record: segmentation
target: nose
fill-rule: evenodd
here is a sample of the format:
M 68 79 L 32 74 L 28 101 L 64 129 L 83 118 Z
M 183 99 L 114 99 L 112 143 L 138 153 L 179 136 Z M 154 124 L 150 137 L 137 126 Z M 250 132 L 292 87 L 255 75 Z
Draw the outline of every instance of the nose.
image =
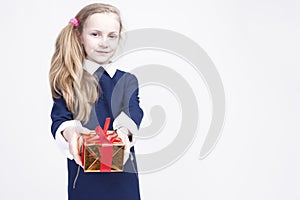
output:
M 98 42 L 99 46 L 100 46 L 104 48 L 107 48 L 108 46 L 108 38 L 106 37 L 100 37 L 99 40 L 99 44 Z

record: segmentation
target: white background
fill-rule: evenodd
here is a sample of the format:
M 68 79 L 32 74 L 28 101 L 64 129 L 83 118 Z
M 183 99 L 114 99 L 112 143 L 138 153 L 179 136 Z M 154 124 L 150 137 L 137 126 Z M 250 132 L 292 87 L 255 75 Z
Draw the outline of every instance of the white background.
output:
M 113 4 L 121 10 L 126 30 L 142 28 L 162 28 L 172 30 L 185 35 L 199 44 L 207 53 L 214 62 L 223 81 L 226 97 L 226 118 L 221 138 L 213 152 L 204 160 L 198 160 L 199 153 L 209 122 L 209 109 L 204 110 L 201 115 L 199 134 L 190 148 L 183 157 L 172 165 L 157 172 L 141 174 L 140 178 L 142 199 L 148 200 L 159 199 L 194 199 L 217 200 L 221 199 L 240 200 L 277 200 L 286 199 L 293 200 L 300 199 L 300 140 L 299 129 L 300 97 L 299 61 L 300 43 L 300 3 L 296 0 L 252 0 L 240 1 L 230 0 L 226 1 L 216 0 L 198 1 L 194 0 L 172 1 L 153 0 L 149 1 L 131 0 L 104 1 Z M 0 140 L 1 161 L 0 170 L 0 199 L 66 199 L 67 183 L 66 161 L 56 147 L 50 132 L 50 120 L 51 98 L 48 80 L 48 71 L 56 37 L 62 27 L 85 5 L 93 1 L 68 1 L 64 0 L 42 1 L 29 0 L 25 1 L 10 0 L 1 3 L 0 10 L 1 35 L 0 39 L 1 57 L 0 89 L 1 93 Z M 154 138 L 137 144 L 137 151 L 149 152 L 152 148 L 158 148 L 169 142 L 163 137 L 160 141 Z M 204 87 L 200 83 L 200 88 L 193 86 L 194 91 L 203 91 L 203 101 L 199 101 L 199 108 L 209 107 L 209 99 Z M 151 96 L 151 90 L 141 89 L 141 98 L 147 119 L 147 97 Z M 176 116 L 179 107 L 175 107 L 171 114 Z

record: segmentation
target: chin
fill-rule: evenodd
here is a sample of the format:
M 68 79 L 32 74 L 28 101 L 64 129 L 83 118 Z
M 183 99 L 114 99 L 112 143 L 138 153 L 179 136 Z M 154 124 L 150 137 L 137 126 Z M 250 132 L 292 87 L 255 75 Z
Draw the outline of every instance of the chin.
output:
M 106 58 L 104 59 L 93 59 L 94 61 L 95 62 L 101 65 L 109 63 L 110 58 Z
M 102 64 L 108 64 L 112 56 L 110 54 L 109 56 L 105 56 L 96 58 L 94 59 L 97 63 Z

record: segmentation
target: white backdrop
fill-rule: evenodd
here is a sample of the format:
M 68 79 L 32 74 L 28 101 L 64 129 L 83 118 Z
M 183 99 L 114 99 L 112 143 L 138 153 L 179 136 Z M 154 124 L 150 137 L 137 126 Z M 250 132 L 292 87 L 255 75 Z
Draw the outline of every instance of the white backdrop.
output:
M 300 3 L 296 0 L 263 0 L 233 1 L 211 0 L 203 1 L 189 0 L 162 1 L 117 0 L 104 2 L 115 5 L 121 10 L 126 30 L 142 28 L 162 28 L 172 30 L 185 35 L 199 44 L 207 53 L 215 64 L 224 84 L 226 99 L 226 119 L 221 138 L 212 153 L 204 160 L 198 160 L 200 148 L 203 142 L 211 114 L 209 108 L 209 97 L 201 80 L 193 80 L 200 84 L 192 89 L 199 92 L 199 107 L 201 111 L 199 134 L 190 148 L 183 157 L 172 165 L 154 173 L 145 173 L 140 175 L 142 200 L 163 199 L 194 199 L 217 200 L 222 199 L 241 200 L 277 200 L 286 199 L 293 200 L 300 199 L 299 187 L 300 183 L 300 139 L 299 130 L 300 96 L 299 61 L 300 43 Z M 48 78 L 48 71 L 56 37 L 61 28 L 85 5 L 94 1 L 59 1 L 10 0 L 1 3 L 0 10 L 1 38 L 1 71 L 0 75 L 1 105 L 0 128 L 1 136 L 0 199 L 66 199 L 67 183 L 66 161 L 56 147 L 50 132 L 50 119 L 51 99 Z M 149 152 L 153 148 L 159 149 L 168 141 L 164 138 L 138 142 L 136 148 L 136 152 Z M 145 119 L 143 123 L 147 123 L 148 107 L 147 103 L 153 94 L 145 88 L 141 93 L 142 106 L 145 112 Z M 129 59 L 125 63 L 135 64 L 150 61 L 149 57 L 144 59 Z M 156 63 L 166 61 L 158 59 Z M 179 109 L 174 105 L 174 112 Z

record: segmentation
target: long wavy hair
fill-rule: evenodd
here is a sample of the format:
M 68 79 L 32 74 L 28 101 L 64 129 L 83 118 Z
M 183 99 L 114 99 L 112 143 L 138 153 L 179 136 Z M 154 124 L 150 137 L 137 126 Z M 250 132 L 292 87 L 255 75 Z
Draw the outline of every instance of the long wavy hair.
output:
M 88 121 L 92 108 L 93 104 L 97 101 L 100 89 L 98 81 L 96 77 L 83 70 L 83 64 L 86 54 L 83 45 L 82 45 L 79 37 L 82 33 L 84 25 L 88 17 L 96 13 L 113 13 L 118 16 L 120 24 L 120 33 L 122 29 L 122 24 L 119 10 L 115 7 L 111 5 L 99 3 L 94 3 L 82 8 L 75 17 L 79 23 L 77 27 L 70 23 L 62 29 L 56 40 L 55 51 L 52 57 L 49 75 L 52 97 L 55 98 L 59 98 L 63 97 L 66 102 L 68 110 L 73 113 L 73 118 L 84 122 Z

